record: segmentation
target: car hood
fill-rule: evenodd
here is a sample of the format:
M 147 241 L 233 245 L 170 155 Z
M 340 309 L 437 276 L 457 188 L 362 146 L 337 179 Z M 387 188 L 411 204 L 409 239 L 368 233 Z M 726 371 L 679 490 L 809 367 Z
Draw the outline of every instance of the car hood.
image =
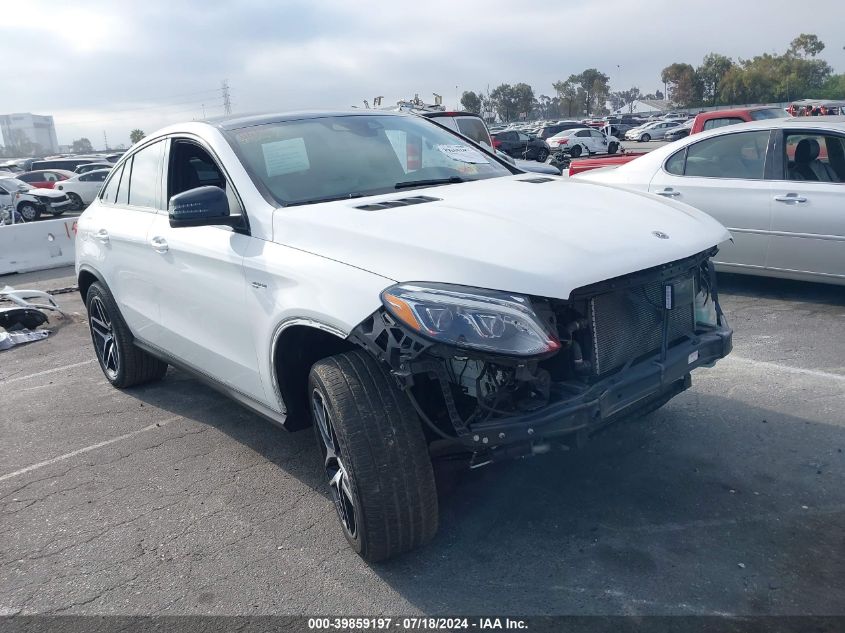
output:
M 25 193 L 31 195 L 46 197 L 56 198 L 61 197 L 65 195 L 63 191 L 53 189 L 36 187 L 21 193 Z
M 515 176 L 413 190 L 367 198 L 277 209 L 274 216 L 275 241 L 398 281 L 440 282 L 566 299 L 575 288 L 687 257 L 730 239 L 726 228 L 709 216 L 686 205 L 647 194 L 601 185 L 521 174 Z M 369 210 L 357 208 L 425 195 L 437 200 Z M 658 238 L 655 231 L 668 235 L 668 239 Z

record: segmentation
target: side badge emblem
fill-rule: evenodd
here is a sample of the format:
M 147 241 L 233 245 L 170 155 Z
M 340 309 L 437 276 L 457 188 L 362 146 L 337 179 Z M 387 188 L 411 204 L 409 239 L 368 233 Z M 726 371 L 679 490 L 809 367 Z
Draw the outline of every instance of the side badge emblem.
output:
M 669 239 L 669 235 L 663 232 L 659 231 L 652 231 L 652 235 L 660 239 Z

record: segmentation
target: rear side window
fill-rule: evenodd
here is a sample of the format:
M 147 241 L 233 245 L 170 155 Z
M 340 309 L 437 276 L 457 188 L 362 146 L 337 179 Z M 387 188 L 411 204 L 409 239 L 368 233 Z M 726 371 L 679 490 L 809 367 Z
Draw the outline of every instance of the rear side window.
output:
M 703 126 L 703 130 L 708 130 L 736 124 L 743 123 L 743 119 L 736 117 L 726 117 L 722 118 L 717 118 L 706 120 Z
M 457 123 L 460 133 L 478 143 L 483 144 L 489 147 L 490 145 L 489 135 L 485 125 L 481 120 L 468 117 L 457 118 Z
M 665 165 L 665 169 L 668 173 L 676 175 L 684 175 L 685 164 L 686 160 L 686 148 L 685 148 L 673 154 L 667 161 Z
M 138 151 L 134 156 L 131 177 L 129 184 L 129 204 L 133 206 L 155 208 L 159 207 L 158 198 L 159 184 L 161 173 L 164 146 L 164 142 L 157 142 Z
M 733 179 L 747 179 L 758 180 L 764 178 L 765 161 L 769 136 L 769 130 L 725 134 L 698 142 L 688 146 L 683 174 L 687 176 Z
M 101 201 L 108 204 L 112 204 L 116 203 L 118 189 L 124 167 L 123 164 L 112 173 L 112 176 L 107 185 L 104 189 L 101 195 Z

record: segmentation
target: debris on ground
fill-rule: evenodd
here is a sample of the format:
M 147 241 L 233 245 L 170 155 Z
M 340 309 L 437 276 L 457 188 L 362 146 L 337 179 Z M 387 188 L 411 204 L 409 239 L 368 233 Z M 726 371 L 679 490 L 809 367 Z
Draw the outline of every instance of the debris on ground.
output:
M 0 329 L 0 351 L 8 349 L 14 346 L 39 340 L 45 339 L 50 334 L 50 330 L 31 330 L 24 328 L 15 331 L 9 332 Z

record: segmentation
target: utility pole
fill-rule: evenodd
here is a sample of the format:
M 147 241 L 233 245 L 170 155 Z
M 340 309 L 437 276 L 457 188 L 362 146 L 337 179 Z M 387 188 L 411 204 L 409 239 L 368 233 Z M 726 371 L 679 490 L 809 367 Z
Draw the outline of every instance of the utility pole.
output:
M 223 104 L 224 114 L 228 116 L 232 113 L 228 80 L 224 79 L 222 83 L 222 90 Z
M 105 149 L 107 152 L 109 148 L 106 133 L 104 129 L 103 131 L 103 135 L 104 141 Z

